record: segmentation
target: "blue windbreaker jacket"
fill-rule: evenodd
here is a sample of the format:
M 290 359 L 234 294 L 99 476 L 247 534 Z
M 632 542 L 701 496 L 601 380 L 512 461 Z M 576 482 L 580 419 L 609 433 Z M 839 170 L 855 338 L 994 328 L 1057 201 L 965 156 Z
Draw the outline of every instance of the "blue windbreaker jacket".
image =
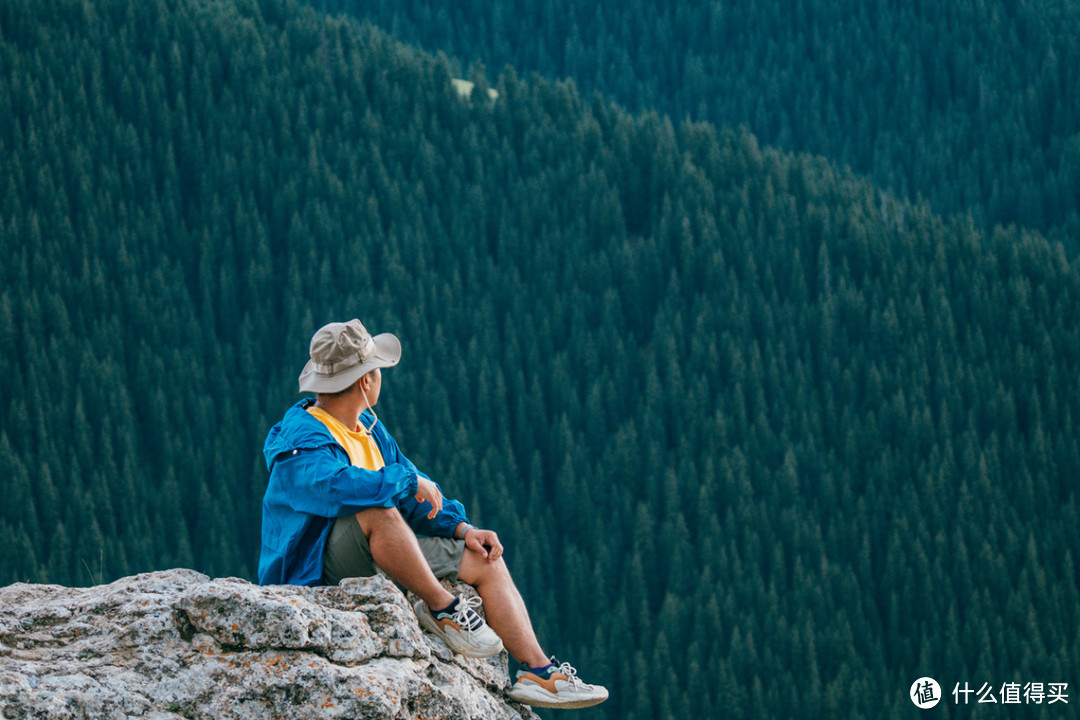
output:
M 450 538 L 458 524 L 467 520 L 463 506 L 456 500 L 444 499 L 443 508 L 435 518 L 429 520 L 430 504 L 419 504 L 415 498 L 419 476 L 426 477 L 406 458 L 380 421 L 375 424 L 372 433 L 386 464 L 380 471 L 372 471 L 352 466 L 345 450 L 333 437 L 323 423 L 305 410 L 315 401 L 309 397 L 291 407 L 280 422 L 271 429 L 264 444 L 264 454 L 271 476 L 263 499 L 261 551 L 259 565 L 259 584 L 264 585 L 278 584 L 317 585 L 321 583 L 323 550 L 334 519 L 372 507 L 397 507 L 413 530 L 420 535 Z M 367 428 L 375 418 L 368 410 L 359 417 Z

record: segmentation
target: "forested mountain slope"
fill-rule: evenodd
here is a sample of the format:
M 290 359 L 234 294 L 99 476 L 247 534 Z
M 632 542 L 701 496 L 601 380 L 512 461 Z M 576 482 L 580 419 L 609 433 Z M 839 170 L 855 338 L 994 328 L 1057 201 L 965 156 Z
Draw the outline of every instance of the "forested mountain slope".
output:
M 1040 230 L 1065 244 L 1072 254 L 1080 251 L 1080 7 L 1071 0 L 1030 1 L 840 0 L 705 2 L 698 0 L 600 0 L 584 3 L 567 0 L 403 0 L 386 4 L 352 0 L 306 0 L 312 6 L 368 19 L 403 41 L 471 63 L 479 61 L 496 70 L 510 63 L 522 76 L 535 71 L 552 78 L 572 78 L 584 92 L 600 91 L 633 110 L 655 109 L 679 119 L 689 117 L 726 126 L 746 125 L 764 144 L 821 155 L 851 167 L 902 197 L 925 197 L 937 210 L 973 212 L 982 227 L 1013 223 Z
M 501 75 L 493 105 L 480 85 L 469 102 L 456 96 L 446 62 L 408 50 L 379 31 L 278 0 L 0 1 L 0 331 L 0 584 L 20 580 L 83 584 L 174 566 L 252 578 L 257 556 L 264 433 L 292 401 L 312 330 L 326 321 L 354 317 L 403 339 L 404 360 L 387 374 L 379 413 L 409 456 L 470 508 L 474 522 L 498 529 L 546 646 L 613 690 L 592 717 L 890 717 L 913 712 L 907 689 L 922 674 L 951 683 L 1072 682 L 1080 668 L 1076 476 L 1080 473 L 1080 285 L 1077 265 L 1039 235 L 1002 230 L 987 239 L 972 223 L 895 200 L 824 161 L 762 149 L 750 134 L 626 112 L 601 98 L 582 100 L 571 85 Z M 1061 704 L 1028 707 L 1031 717 L 1059 718 Z

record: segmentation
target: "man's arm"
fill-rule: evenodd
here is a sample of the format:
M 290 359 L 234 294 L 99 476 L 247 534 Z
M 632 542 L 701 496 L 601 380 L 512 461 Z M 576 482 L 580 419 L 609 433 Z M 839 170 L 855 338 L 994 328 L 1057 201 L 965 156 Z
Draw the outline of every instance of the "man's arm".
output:
M 411 498 L 417 493 L 419 477 L 414 466 L 407 466 L 399 463 L 389 464 L 380 470 L 374 471 L 352 466 L 334 450 L 334 446 L 329 445 L 318 448 L 297 450 L 280 455 L 274 462 L 268 494 L 268 499 L 287 505 L 297 511 L 323 517 L 336 517 L 356 513 L 371 507 L 394 507 L 405 498 Z
M 435 537 L 452 537 L 459 524 L 468 522 L 463 505 L 457 500 L 442 497 L 442 507 L 433 515 L 433 507 L 428 501 L 419 502 L 415 496 L 409 496 L 398 503 L 398 507 L 406 521 L 417 534 Z M 441 496 L 441 488 L 420 472 L 420 479 L 430 483 Z

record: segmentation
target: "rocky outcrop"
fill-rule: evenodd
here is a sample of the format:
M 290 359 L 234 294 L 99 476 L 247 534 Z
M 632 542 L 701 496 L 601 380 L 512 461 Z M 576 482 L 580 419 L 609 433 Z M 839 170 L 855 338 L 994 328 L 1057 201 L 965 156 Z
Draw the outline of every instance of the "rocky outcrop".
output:
M 351 579 L 336 587 L 307 588 L 288 586 L 260 587 L 239 579 L 212 579 L 190 570 L 170 570 L 124 578 L 108 585 L 86 588 L 23 584 L 0 588 L 0 718 L 127 718 L 170 719 L 443 718 L 508 719 L 537 718 L 531 711 L 503 697 L 509 686 L 506 654 L 484 661 L 453 654 L 440 639 L 421 631 L 410 604 L 392 583 L 381 577 Z M 463 584 L 454 592 L 471 593 Z

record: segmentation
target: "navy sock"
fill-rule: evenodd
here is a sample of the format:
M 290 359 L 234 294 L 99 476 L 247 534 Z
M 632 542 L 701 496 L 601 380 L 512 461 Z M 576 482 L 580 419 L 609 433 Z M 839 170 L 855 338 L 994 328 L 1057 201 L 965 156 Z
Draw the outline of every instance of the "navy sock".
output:
M 437 615 L 441 613 L 448 613 L 453 611 L 456 607 L 458 603 L 458 598 L 454 597 L 452 601 L 449 605 L 442 609 L 438 610 L 432 610 L 432 615 Z

